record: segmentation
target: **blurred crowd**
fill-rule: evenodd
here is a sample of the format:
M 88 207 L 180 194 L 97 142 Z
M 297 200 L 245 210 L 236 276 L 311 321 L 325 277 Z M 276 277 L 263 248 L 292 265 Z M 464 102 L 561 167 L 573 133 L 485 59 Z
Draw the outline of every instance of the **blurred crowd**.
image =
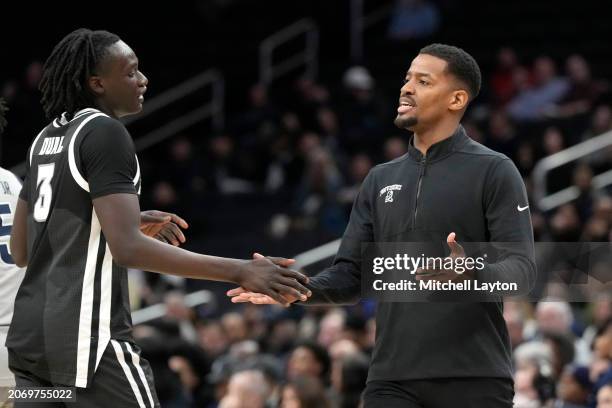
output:
M 315 231 L 331 238 L 341 236 L 360 184 L 373 165 L 399 157 L 406 152 L 409 134 L 393 127 L 397 94 L 392 94 L 363 66 L 352 66 L 332 86 L 303 78 L 281 88 L 268 88 L 256 83 L 247 92 L 248 109 L 228 119 L 226 131 L 206 137 L 192 133 L 181 134 L 146 155 L 144 166 L 143 206 L 175 211 L 188 219 L 198 219 L 200 204 L 216 194 L 239 198 L 254 193 L 280 198 L 284 209 L 267 220 L 267 234 L 278 239 L 289 237 L 299 240 L 300 234 Z M 159 397 L 163 407 L 284 408 L 357 407 L 364 387 L 375 334 L 374 304 L 367 301 L 351 307 L 303 307 L 245 306 L 232 310 L 211 306 L 214 302 L 193 308 L 187 307 L 181 283 L 167 279 L 161 291 L 136 278 L 135 301 L 139 307 L 162 299 L 168 308 L 164 317 L 136 327 L 135 335 L 154 371 Z M 526 62 L 511 48 L 502 48 L 498 52 L 496 69 L 484 73 L 484 91 L 467 113 L 463 125 L 472 138 L 512 158 L 522 175 L 533 200 L 533 168 L 539 160 L 612 130 L 612 104 L 610 81 L 593 75 L 588 60 L 577 54 L 558 61 L 544 55 Z M 555 407 L 559 408 L 612 407 L 612 295 L 608 289 L 590 303 L 571 303 L 560 293 L 538 302 L 505 302 L 504 314 L 514 348 L 516 408 Z M 552 170 L 547 177 L 547 194 L 575 187 L 576 198 L 544 212 L 535 201 L 530 203 L 536 241 L 570 242 L 577 241 L 609 242 L 612 235 L 612 194 L 610 187 L 596 188 L 595 176 L 611 169 L 612 151 L 611 147 Z M 15 83 L 7 83 L 1 90 L 12 106 L 36 106 L 29 99 L 35 92 L 17 92 Z M 26 87 L 38 82 L 40 64 L 28 67 Z M 398 93 L 404 72 L 397 72 Z M 253 203 L 244 202 L 245 212 Z

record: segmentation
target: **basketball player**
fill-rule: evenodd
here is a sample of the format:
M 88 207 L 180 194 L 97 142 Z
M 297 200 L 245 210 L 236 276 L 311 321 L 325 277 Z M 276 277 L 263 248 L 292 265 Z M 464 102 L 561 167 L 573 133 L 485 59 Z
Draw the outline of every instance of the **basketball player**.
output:
M 28 268 L 16 298 L 14 314 L 6 343 L 9 353 L 9 363 L 18 387 L 75 386 L 78 406 L 157 407 L 159 403 L 154 389 L 151 368 L 133 341 L 128 294 L 126 268 L 134 268 L 191 278 L 233 282 L 286 303 L 281 295 L 306 298 L 306 276 L 274 264 L 289 264 L 288 260 L 276 259 L 237 260 L 197 254 L 157 241 L 141 232 L 138 195 L 141 187 L 140 169 L 131 137 L 118 118 L 141 111 L 148 80 L 139 69 L 139 61 L 131 48 L 116 35 L 108 32 L 79 29 L 69 34 L 58 43 L 45 63 L 40 86 L 43 108 L 51 122 L 35 138 L 27 154 L 26 175 L 17 205 L 10 244 L 14 263 Z M 17 402 L 16 407 L 30 406 L 25 402 Z

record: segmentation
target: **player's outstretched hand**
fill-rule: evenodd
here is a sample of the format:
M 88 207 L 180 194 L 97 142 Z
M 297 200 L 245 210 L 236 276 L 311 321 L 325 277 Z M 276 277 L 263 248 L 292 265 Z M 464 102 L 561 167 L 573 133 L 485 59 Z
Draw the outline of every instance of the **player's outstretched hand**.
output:
M 141 211 L 140 229 L 143 234 L 169 244 L 176 246 L 178 246 L 186 241 L 186 239 L 181 229 L 188 229 L 188 223 L 176 214 L 153 210 Z
M 279 301 L 272 297 L 262 293 L 258 293 L 248 290 L 243 287 L 239 287 L 229 290 L 227 293 L 233 303 L 245 303 L 249 302 L 255 304 L 283 304 L 281 305 L 286 306 L 298 300 L 305 301 L 311 294 L 310 290 L 306 295 L 290 294 L 282 294 L 283 301 Z M 277 265 L 287 267 L 295 263 L 295 260 L 291 259 L 272 257 L 266 257 Z M 256 259 L 261 259 L 265 257 L 261 254 L 255 253 L 253 257 Z
M 237 296 L 232 298 L 232 302 L 237 303 L 252 301 L 250 303 L 261 304 L 279 304 L 286 307 L 297 300 L 307 300 L 311 294 L 310 290 L 302 285 L 308 283 L 308 277 L 298 272 L 286 268 L 296 262 L 292 259 L 272 257 L 268 257 L 255 253 L 250 264 L 254 266 L 257 265 L 272 267 L 272 273 L 270 278 L 261 277 L 266 281 L 255 282 L 265 289 L 262 290 L 252 287 L 249 282 L 243 283 L 239 283 L 240 287 L 231 290 L 227 292 L 227 296 Z

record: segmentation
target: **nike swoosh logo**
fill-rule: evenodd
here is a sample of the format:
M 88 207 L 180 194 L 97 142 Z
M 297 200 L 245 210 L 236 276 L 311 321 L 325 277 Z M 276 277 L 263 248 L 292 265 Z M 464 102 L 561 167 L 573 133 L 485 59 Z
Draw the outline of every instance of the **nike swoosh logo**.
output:
M 524 207 L 522 207 L 519 205 L 517 205 L 517 209 L 520 213 L 521 212 L 527 209 L 528 208 L 530 207 L 528 205 Z

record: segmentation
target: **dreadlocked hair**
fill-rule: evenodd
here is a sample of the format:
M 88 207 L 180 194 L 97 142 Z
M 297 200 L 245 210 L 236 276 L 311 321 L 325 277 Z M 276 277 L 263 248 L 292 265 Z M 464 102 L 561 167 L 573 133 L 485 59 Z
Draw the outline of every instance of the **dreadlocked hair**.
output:
M 68 120 L 79 110 L 88 107 L 94 106 L 94 97 L 87 84 L 89 77 L 95 75 L 98 65 L 107 55 L 109 46 L 120 40 L 118 36 L 110 32 L 101 30 L 95 31 L 82 28 L 74 31 L 63 38 L 55 47 L 43 66 L 43 72 L 39 88 L 42 94 L 41 102 L 47 118 L 51 120 L 66 112 Z
M 7 121 L 5 117 L 5 115 L 8 110 L 4 99 L 0 97 L 0 134 L 2 134 L 4 130 L 7 125 Z

